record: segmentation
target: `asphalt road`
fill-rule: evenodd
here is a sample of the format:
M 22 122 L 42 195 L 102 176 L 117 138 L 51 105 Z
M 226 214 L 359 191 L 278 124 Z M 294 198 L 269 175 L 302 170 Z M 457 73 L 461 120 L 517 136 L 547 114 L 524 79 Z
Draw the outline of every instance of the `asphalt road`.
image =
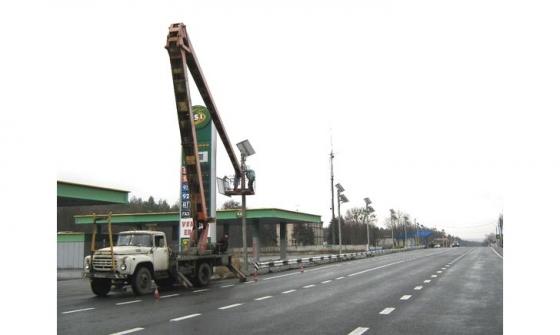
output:
M 112 292 L 105 299 L 94 296 L 86 279 L 57 281 L 57 334 L 64 334 L 274 334 L 296 333 L 303 334 L 503 334 L 503 257 L 490 247 L 461 248 L 426 249 L 311 267 L 303 271 L 295 270 L 259 275 L 256 282 L 250 276 L 248 283 L 241 283 L 236 279 L 213 281 L 207 288 L 188 290 L 180 286 L 167 290 L 159 290 L 159 300 L 151 296 L 136 297 L 130 290 L 123 292 Z

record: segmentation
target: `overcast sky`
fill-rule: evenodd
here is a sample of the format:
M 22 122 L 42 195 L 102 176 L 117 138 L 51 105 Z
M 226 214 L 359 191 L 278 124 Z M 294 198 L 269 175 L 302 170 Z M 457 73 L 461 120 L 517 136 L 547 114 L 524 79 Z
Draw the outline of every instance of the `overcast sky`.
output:
M 364 207 L 364 197 L 370 197 L 381 224 L 391 208 L 407 213 L 422 224 L 440 229 L 464 239 L 479 239 L 495 231 L 495 222 L 503 211 L 507 163 L 518 162 L 516 148 L 532 148 L 532 133 L 551 134 L 555 129 L 542 99 L 558 93 L 553 86 L 537 85 L 542 80 L 558 79 L 558 41 L 542 33 L 558 27 L 557 17 L 546 8 L 515 3 L 506 7 L 491 1 L 181 1 L 154 2 L 132 1 L 69 1 L 61 5 L 51 2 L 33 7 L 38 14 L 4 27 L 12 32 L 2 72 L 19 79 L 17 85 L 44 100 L 30 106 L 45 135 L 33 142 L 34 150 L 41 151 L 42 140 L 52 142 L 57 180 L 128 190 L 132 196 L 167 200 L 171 205 L 179 198 L 180 142 L 168 54 L 164 47 L 170 24 L 184 22 L 230 139 L 235 144 L 248 138 L 256 152 L 247 162 L 256 172 L 256 195 L 247 198 L 248 208 L 272 207 L 320 215 L 326 224 L 331 218 L 330 152 L 334 153 L 334 182 L 342 184 L 349 202 L 341 206 L 342 214 L 352 207 Z M 221 144 L 218 153 L 217 176 L 234 173 Z M 529 104 L 533 115 L 546 118 L 538 127 L 525 117 Z M 193 104 L 203 104 L 193 84 Z M 30 7 L 22 6 L 15 11 L 25 15 Z M 28 47 L 30 52 L 17 52 L 17 45 Z M 26 34 L 15 32 L 29 22 Z M 218 206 L 230 199 L 219 195 Z M 529 140 L 517 140 L 517 134 L 524 134 Z M 19 67 L 9 63 L 17 58 Z M 29 81 L 20 80 L 25 72 Z M 36 69 L 42 76 L 32 76 Z

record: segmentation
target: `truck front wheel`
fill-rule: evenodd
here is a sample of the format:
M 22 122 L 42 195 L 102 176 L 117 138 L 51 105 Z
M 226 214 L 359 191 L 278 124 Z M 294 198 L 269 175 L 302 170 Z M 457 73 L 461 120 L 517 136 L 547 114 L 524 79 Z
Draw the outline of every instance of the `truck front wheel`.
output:
M 133 276 L 131 284 L 134 293 L 139 296 L 149 294 L 151 287 L 152 277 L 149 269 L 145 267 L 138 268 Z
M 109 279 L 92 279 L 90 283 L 92 291 L 95 295 L 103 297 L 107 295 L 110 292 L 111 288 L 111 280 Z

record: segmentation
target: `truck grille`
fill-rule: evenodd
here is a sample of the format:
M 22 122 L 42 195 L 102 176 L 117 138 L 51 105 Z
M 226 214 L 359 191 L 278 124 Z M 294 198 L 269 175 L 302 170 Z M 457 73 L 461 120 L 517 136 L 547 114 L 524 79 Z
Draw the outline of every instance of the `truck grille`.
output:
M 109 255 L 96 255 L 94 258 L 92 263 L 94 270 L 99 271 L 111 271 L 114 269 L 113 268 L 111 264 L 111 256 Z M 116 258 L 114 261 L 115 267 L 116 269 Z

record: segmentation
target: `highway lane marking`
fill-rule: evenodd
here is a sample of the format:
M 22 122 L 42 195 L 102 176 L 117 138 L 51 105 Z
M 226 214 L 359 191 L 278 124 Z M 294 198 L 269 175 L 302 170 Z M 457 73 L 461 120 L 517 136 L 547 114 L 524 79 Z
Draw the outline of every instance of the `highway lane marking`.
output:
M 389 307 L 387 308 L 386 308 L 378 314 L 382 314 L 387 315 L 391 313 L 391 312 L 395 310 L 395 308 Z
M 333 280 L 327 280 L 320 283 L 322 283 L 323 284 L 331 282 Z
M 267 280 L 280 278 L 290 276 L 297 274 L 301 274 L 298 272 L 294 272 L 292 273 L 285 274 L 283 275 L 279 275 L 271 277 L 264 278 L 263 280 Z
M 430 277 L 435 278 L 437 277 L 437 275 L 433 275 Z
M 166 295 L 160 296 L 161 299 L 168 298 L 176 296 L 179 296 L 179 294 L 168 294 L 170 295 Z
M 263 279 L 264 281 L 274 279 L 281 278 L 298 274 L 300 274 L 300 272 L 292 272 L 286 274 L 269 277 Z M 306 272 L 316 271 L 330 268 L 331 267 L 340 266 L 338 265 L 327 265 L 329 266 L 324 266 L 313 269 L 307 269 L 306 267 Z
M 359 327 L 357 328 L 347 335 L 360 335 L 365 333 L 369 328 L 365 327 Z
M 242 303 L 236 303 L 238 304 L 234 304 L 226 306 L 224 306 L 217 309 L 223 310 L 236 307 L 243 305 Z
M 73 313 L 86 311 L 96 309 L 94 308 L 84 308 L 86 309 L 81 309 L 69 311 L 63 312 L 60 314 L 69 314 Z
M 118 303 L 115 305 L 123 305 L 135 303 L 141 302 L 141 300 L 135 300 L 133 301 Z
M 399 299 L 402 300 L 407 300 L 411 298 L 411 295 L 404 295 Z
M 195 317 L 202 315 L 198 313 L 194 313 L 196 314 L 187 315 L 182 317 L 171 319 L 170 322 L 179 321 L 186 319 L 192 318 Z
M 442 271 L 437 271 L 438 274 L 442 273 Z
M 111 335 L 120 335 L 127 334 L 143 330 L 145 329 L 143 328 L 137 327 L 139 328 L 135 328 L 128 330 L 123 331 L 110 334 Z
M 222 288 L 225 288 L 235 286 L 232 284 L 228 285 L 224 285 L 220 287 Z
M 429 283 L 432 281 L 430 280 L 424 280 L 424 283 Z
M 311 284 L 311 285 L 304 286 L 303 288 L 310 288 L 315 286 L 315 284 Z
M 259 301 L 267 299 L 272 298 L 272 296 L 265 296 L 258 298 L 254 299 L 254 300 Z
M 502 259 L 504 258 L 493 248 L 491 248 L 497 256 L 501 258 Z
M 413 289 L 416 290 L 420 290 L 424 287 L 422 286 L 417 286 Z
M 343 277 L 337 277 L 339 278 L 335 278 L 335 280 L 339 280 L 345 278 Z
M 210 289 L 201 289 L 193 291 L 193 293 L 197 293 L 207 291 Z
M 294 289 L 290 290 L 282 292 L 282 294 L 286 294 L 291 293 L 296 291 L 297 290 Z
M 352 276 L 365 273 L 383 268 L 401 263 L 405 262 L 405 260 L 400 261 L 396 262 L 395 262 L 369 269 L 358 272 L 348 275 L 349 277 Z

